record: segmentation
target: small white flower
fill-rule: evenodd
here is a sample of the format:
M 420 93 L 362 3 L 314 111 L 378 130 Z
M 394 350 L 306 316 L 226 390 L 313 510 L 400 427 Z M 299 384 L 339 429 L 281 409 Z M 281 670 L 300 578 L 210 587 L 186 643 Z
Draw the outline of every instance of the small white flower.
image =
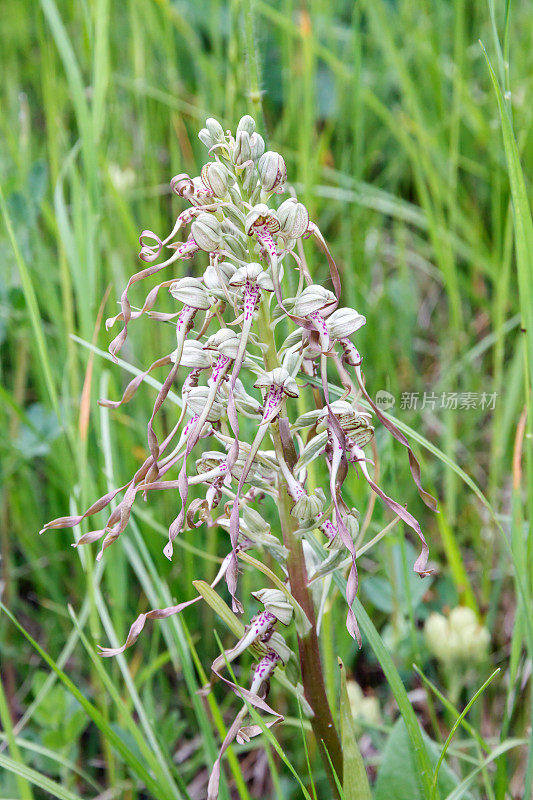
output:
M 323 286 L 314 284 L 307 286 L 295 300 L 294 305 L 294 313 L 300 317 L 306 317 L 317 312 L 324 314 L 328 312 L 326 311 L 337 302 L 335 295 Z
M 252 262 L 237 269 L 229 281 L 230 285 L 235 287 L 244 286 L 249 283 L 257 285 L 262 289 L 270 292 L 274 291 L 272 279 L 268 272 L 263 269 L 262 265 L 256 262 Z
M 222 328 L 208 338 L 204 346 L 205 350 L 212 350 L 217 351 L 223 355 L 234 360 L 238 353 L 240 337 L 236 332 L 228 328 Z
M 235 165 L 240 166 L 251 160 L 251 152 L 250 137 L 247 131 L 243 130 L 237 132 L 235 143 L 232 155 L 233 161 Z
M 254 132 L 250 136 L 250 141 L 251 159 L 255 162 L 262 156 L 265 150 L 265 143 L 263 137 L 259 134 Z
M 342 338 L 346 338 L 350 336 L 362 327 L 366 323 L 366 319 L 363 315 L 359 314 L 354 310 L 349 308 L 340 308 L 333 312 L 326 322 L 329 335 L 332 340 Z
M 254 385 L 257 388 L 262 388 L 269 389 L 273 387 L 280 389 L 285 394 L 291 397 L 297 397 L 299 394 L 298 386 L 294 378 L 289 374 L 287 370 L 282 367 L 279 367 L 269 372 L 262 372 L 259 376 Z
M 280 224 L 273 210 L 269 208 L 266 204 L 261 203 L 254 206 L 252 210 L 247 215 L 245 221 L 245 231 L 250 237 L 254 232 L 254 228 L 262 228 L 264 227 L 272 233 L 279 231 Z
M 285 625 L 289 624 L 293 615 L 293 607 L 288 601 L 284 592 L 280 590 L 267 588 L 256 592 L 252 592 L 252 596 L 262 603 L 267 611 L 274 615 L 278 621 Z
M 169 288 L 170 294 L 177 300 L 185 305 L 201 310 L 206 310 L 210 308 L 211 302 L 209 296 L 201 282 L 197 279 L 192 277 L 186 277 L 173 282 Z
M 211 364 L 211 360 L 208 353 L 206 353 L 200 342 L 193 340 L 186 340 L 183 345 L 180 361 L 180 366 L 198 369 L 207 369 Z M 171 356 L 173 362 L 175 362 L 177 350 Z

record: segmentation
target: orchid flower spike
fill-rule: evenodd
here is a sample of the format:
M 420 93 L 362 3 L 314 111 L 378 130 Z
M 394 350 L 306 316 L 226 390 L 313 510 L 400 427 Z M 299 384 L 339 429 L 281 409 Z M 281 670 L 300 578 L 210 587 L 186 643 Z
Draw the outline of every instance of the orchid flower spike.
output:
M 176 539 L 187 528 L 201 539 L 203 526 L 218 526 L 223 561 L 212 587 L 225 578 L 235 613 L 245 611 L 239 596 L 239 568 L 255 563 L 244 551 L 251 549 L 262 564 L 274 562 L 271 584 L 245 600 L 264 609 L 254 614 L 236 645 L 213 663 L 213 672 L 242 700 L 271 716 L 269 724 L 282 718 L 265 703 L 269 684 L 292 656 L 284 637 L 293 625 L 300 640 L 313 630 L 325 599 L 314 583 L 348 566 L 346 625 L 351 636 L 361 641 L 353 607 L 358 584 L 359 513 L 347 502 L 344 484 L 350 470 L 418 537 L 421 549 L 413 569 L 421 576 L 429 574 L 428 547 L 419 523 L 402 502 L 392 499 L 378 483 L 372 458 L 376 450 L 373 430 L 381 425 L 406 449 L 411 473 L 423 501 L 434 510 L 436 501 L 422 488 L 419 464 L 405 436 L 372 400 L 362 371 L 365 315 L 341 305 L 340 273 L 318 226 L 295 195 L 279 200 L 287 185 L 287 166 L 281 153 L 267 149 L 252 117 L 245 115 L 232 133 L 210 117 L 198 135 L 208 151 L 199 175 L 178 174 L 169 182 L 173 200 L 178 205 L 166 235 L 146 229 L 140 234 L 141 269 L 131 276 L 120 298 L 120 312 L 105 324 L 123 323 L 109 347 L 114 359 L 126 342 L 132 323 L 151 317 L 151 323 L 174 326 L 175 344 L 127 383 L 121 399 L 100 401 L 110 409 L 131 401 L 153 372 L 164 369 L 147 427 L 147 455 L 132 477 L 94 502 L 83 514 L 61 517 L 46 524 L 42 531 L 84 525 L 92 516 L 109 509 L 103 528 L 84 530 L 76 545 L 102 540 L 99 558 L 126 530 L 137 495 L 169 489 L 177 500 L 177 515 L 170 524 L 164 554 L 171 560 Z M 334 726 L 323 709 L 312 708 L 317 696 L 311 681 L 320 661 L 302 665 L 303 692 L 298 697 L 328 749 Z M 224 740 L 209 783 L 208 800 L 216 799 L 222 755 L 232 741 L 245 742 L 258 733 L 257 725 L 242 725 L 248 709 L 244 704 Z M 148 619 L 163 619 L 201 600 L 199 595 L 168 607 L 145 612 L 134 621 L 123 648 L 103 649 L 102 655 L 113 655 L 134 644 Z M 226 663 L 245 656 L 250 650 L 258 660 L 246 689 L 223 676 Z M 128 293 L 163 270 L 166 279 L 155 285 L 133 311 Z M 311 277 L 299 240 L 306 238 L 319 249 L 319 274 Z M 304 563 L 303 554 L 320 536 L 323 561 Z M 172 309 L 154 310 L 163 288 Z M 300 647 L 302 659 L 310 649 Z M 322 581 L 326 593 L 331 582 Z

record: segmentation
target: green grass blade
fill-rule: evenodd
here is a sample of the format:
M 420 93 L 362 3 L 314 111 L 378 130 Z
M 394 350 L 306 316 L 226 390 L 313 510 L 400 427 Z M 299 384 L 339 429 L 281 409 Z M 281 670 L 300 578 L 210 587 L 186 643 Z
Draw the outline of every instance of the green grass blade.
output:
M 341 736 L 343 755 L 343 789 L 345 800 L 371 800 L 371 791 L 363 760 L 358 746 L 348 694 L 345 669 L 341 659 L 338 659 L 341 678 L 340 697 L 340 708 Z
M 498 667 L 475 693 L 463 710 L 459 715 L 453 725 L 443 747 L 436 765 L 433 778 L 432 799 L 436 796 L 439 771 L 445 757 L 446 753 L 453 738 L 462 721 L 477 700 L 483 693 L 495 677 L 501 671 Z
M 530 743 L 528 739 L 510 739 L 498 746 L 472 771 L 469 776 L 462 781 L 444 800 L 460 800 L 464 797 L 467 790 L 472 784 L 477 775 L 494 761 L 507 752 L 515 748 L 526 746 Z
M 30 740 L 17 736 L 16 741 L 17 746 L 31 753 L 43 756 L 53 762 L 58 764 L 77 775 L 93 789 L 98 793 L 103 792 L 103 787 L 94 780 L 87 772 L 55 750 L 50 749 Z M 0 733 L 0 741 L 7 741 L 6 735 Z
M 67 789 L 63 786 L 39 772 L 5 755 L 0 753 L 0 767 L 14 774 L 25 781 L 31 783 L 45 791 L 45 792 L 58 800 L 82 800 L 81 796 L 74 793 Z
M 13 763 L 18 765 L 22 770 L 25 766 L 19 748 L 14 735 L 10 711 L 4 689 L 2 680 L 0 678 L 0 721 L 6 734 L 6 738 L 12 758 Z M 20 772 L 16 772 L 17 780 L 17 784 L 20 794 L 21 800 L 33 800 L 33 794 L 30 783 L 26 777 Z
M 502 92 L 487 53 L 482 43 L 480 43 L 483 50 L 498 103 L 512 199 L 520 305 L 523 327 L 527 344 L 527 362 L 529 366 L 529 386 L 533 385 L 533 223 L 526 185 L 522 168 L 517 144 L 513 132 L 512 125 Z
M 59 679 L 80 704 L 117 753 L 122 757 L 124 761 L 145 785 L 157 800 L 175 800 L 172 794 L 162 790 L 157 780 L 153 778 L 145 767 L 140 763 L 135 755 L 125 744 L 117 732 L 113 729 L 100 712 L 82 693 L 49 655 L 33 638 L 18 621 L 10 611 L 0 601 L 0 608 L 23 635 L 41 657 L 56 674 Z M 65 798 L 65 800 L 71 800 L 71 798 Z
M 19 272 L 29 317 L 33 332 L 38 356 L 38 362 L 41 367 L 50 400 L 58 419 L 60 418 L 60 411 L 58 398 L 43 330 L 40 311 L 35 290 L 29 270 L 19 248 L 5 200 L 1 184 L 0 186 L 0 208 Z
M 82 142 L 82 148 L 88 184 L 93 202 L 97 199 L 97 158 L 94 142 L 92 122 L 86 97 L 86 92 L 80 68 L 71 42 L 54 0 L 41 0 L 41 5 L 47 21 L 49 25 L 63 64 L 70 91 L 70 96 L 76 112 L 76 116 Z
M 124 720 L 130 733 L 160 784 L 165 785 L 169 795 L 174 794 L 177 799 L 182 797 L 163 758 L 159 745 L 149 722 L 128 669 L 125 659 L 118 656 L 120 668 L 130 695 L 140 720 L 140 725 L 136 722 L 104 666 L 102 658 L 98 656 L 86 637 L 72 608 L 68 608 L 80 639 L 93 664 L 98 675 Z M 95 594 L 95 601 L 107 633 L 114 634 L 108 614 L 103 604 L 103 600 L 98 589 Z M 114 646 L 118 646 L 116 635 L 112 635 L 111 641 Z
M 405 688 L 391 655 L 365 609 L 360 600 L 356 597 L 353 606 L 361 632 L 368 641 L 383 671 L 395 698 L 404 721 L 411 741 L 419 778 L 424 797 L 430 800 L 432 788 L 432 767 L 424 743 L 419 723 L 409 699 Z M 327 557 L 321 544 L 312 536 L 308 535 L 306 539 L 319 557 L 323 560 Z M 346 580 L 338 573 L 334 573 L 333 577 L 343 596 L 346 597 Z

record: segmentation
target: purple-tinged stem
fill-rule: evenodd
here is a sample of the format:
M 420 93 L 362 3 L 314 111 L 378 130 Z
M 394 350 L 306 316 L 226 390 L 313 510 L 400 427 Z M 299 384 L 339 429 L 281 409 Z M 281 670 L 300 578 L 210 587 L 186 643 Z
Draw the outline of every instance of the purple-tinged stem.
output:
M 299 657 L 305 697 L 314 713 L 311 724 L 330 784 L 333 798 L 339 798 L 336 781 L 332 771 L 332 766 L 341 785 L 343 778 L 343 758 L 340 738 L 334 723 L 326 692 L 320 655 L 320 650 L 316 626 L 316 620 L 313 603 L 308 588 L 308 579 L 301 540 L 296 535 L 297 521 L 290 513 L 290 508 L 293 502 L 289 495 L 285 480 L 279 487 L 279 511 L 284 544 L 289 552 L 287 564 L 292 595 L 304 610 L 311 624 L 310 630 L 304 635 L 298 635 Z M 281 440 L 277 431 L 274 435 L 275 450 L 280 460 L 283 456 Z

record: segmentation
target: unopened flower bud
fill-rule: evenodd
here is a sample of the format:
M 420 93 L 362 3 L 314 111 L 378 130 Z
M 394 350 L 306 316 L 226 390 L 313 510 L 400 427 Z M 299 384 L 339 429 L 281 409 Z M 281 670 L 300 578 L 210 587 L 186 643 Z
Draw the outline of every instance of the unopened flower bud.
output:
M 266 192 L 274 191 L 284 185 L 287 179 L 287 174 L 285 162 L 283 158 L 279 153 L 272 151 L 268 151 L 263 154 L 259 160 L 258 165 L 259 178 L 261 183 L 262 189 Z
M 177 300 L 185 305 L 201 310 L 207 310 L 211 305 L 211 301 L 202 283 L 197 279 L 193 277 L 185 277 L 172 283 L 169 289 L 170 294 Z
M 221 125 L 216 119 L 212 118 L 208 118 L 206 121 L 206 127 L 210 135 L 214 142 L 224 142 L 225 138 L 224 131 Z
M 355 540 L 359 532 L 359 514 L 354 508 L 351 513 L 347 514 L 343 519 L 343 521 L 352 539 Z
M 300 520 L 306 520 L 311 519 L 317 516 L 321 513 L 323 506 L 323 502 L 317 494 L 304 494 L 294 505 L 290 512 L 292 516 Z
M 210 149 L 216 144 L 220 144 L 225 142 L 224 132 L 219 122 L 212 118 L 206 119 L 206 127 L 200 130 L 198 137 L 207 148 Z
M 252 592 L 252 596 L 262 603 L 267 611 L 274 615 L 278 621 L 287 626 L 292 619 L 293 613 L 293 607 L 288 601 L 285 594 L 280 590 L 267 588 L 256 592 Z
M 331 339 L 345 338 L 350 336 L 362 327 L 366 322 L 366 318 L 351 308 L 339 308 L 331 314 L 327 321 L 328 332 Z
M 246 162 L 251 160 L 251 155 L 250 136 L 246 131 L 242 130 L 237 133 L 232 157 L 234 164 L 241 167 Z
M 229 184 L 234 180 L 229 171 L 224 165 L 219 162 L 208 162 L 202 167 L 201 174 L 201 178 L 206 187 L 212 191 L 216 197 L 221 198 L 226 196 Z
M 237 126 L 237 134 L 241 131 L 246 131 L 250 136 L 254 133 L 256 126 L 255 120 L 249 115 L 244 115 L 240 120 Z
M 230 256 L 235 258 L 240 261 L 245 261 L 247 257 L 247 251 L 241 239 L 234 235 L 226 234 L 224 238 L 224 250 L 228 252 Z
M 314 284 L 306 287 L 296 299 L 294 305 L 294 313 L 302 318 L 316 312 L 322 312 L 337 302 L 334 294 L 323 286 Z
M 265 143 L 263 138 L 260 134 L 256 133 L 252 133 L 250 136 L 250 141 L 251 157 L 255 163 L 261 157 L 265 151 Z
M 185 396 L 188 407 L 191 412 L 196 415 L 200 415 L 204 412 L 210 389 L 206 386 L 199 386 L 190 389 Z M 225 410 L 222 403 L 217 395 L 208 413 L 207 418 L 207 422 L 216 422 L 220 420 Z
M 295 198 L 291 197 L 284 201 L 277 210 L 276 214 L 280 224 L 280 231 L 286 238 L 297 239 L 301 237 L 307 230 L 309 223 L 309 214 L 306 207 Z
M 203 144 L 209 149 L 213 146 L 214 143 L 211 137 L 207 128 L 203 128 L 198 132 L 198 137 Z
M 235 226 L 239 229 L 244 228 L 245 216 L 238 206 L 235 204 L 240 202 L 240 200 L 232 198 L 232 203 L 225 206 L 224 210 L 225 224 L 227 219 Z
M 220 246 L 222 235 L 220 223 L 214 215 L 208 212 L 200 213 L 191 226 L 191 232 L 195 242 L 201 249 L 210 252 L 214 251 Z

